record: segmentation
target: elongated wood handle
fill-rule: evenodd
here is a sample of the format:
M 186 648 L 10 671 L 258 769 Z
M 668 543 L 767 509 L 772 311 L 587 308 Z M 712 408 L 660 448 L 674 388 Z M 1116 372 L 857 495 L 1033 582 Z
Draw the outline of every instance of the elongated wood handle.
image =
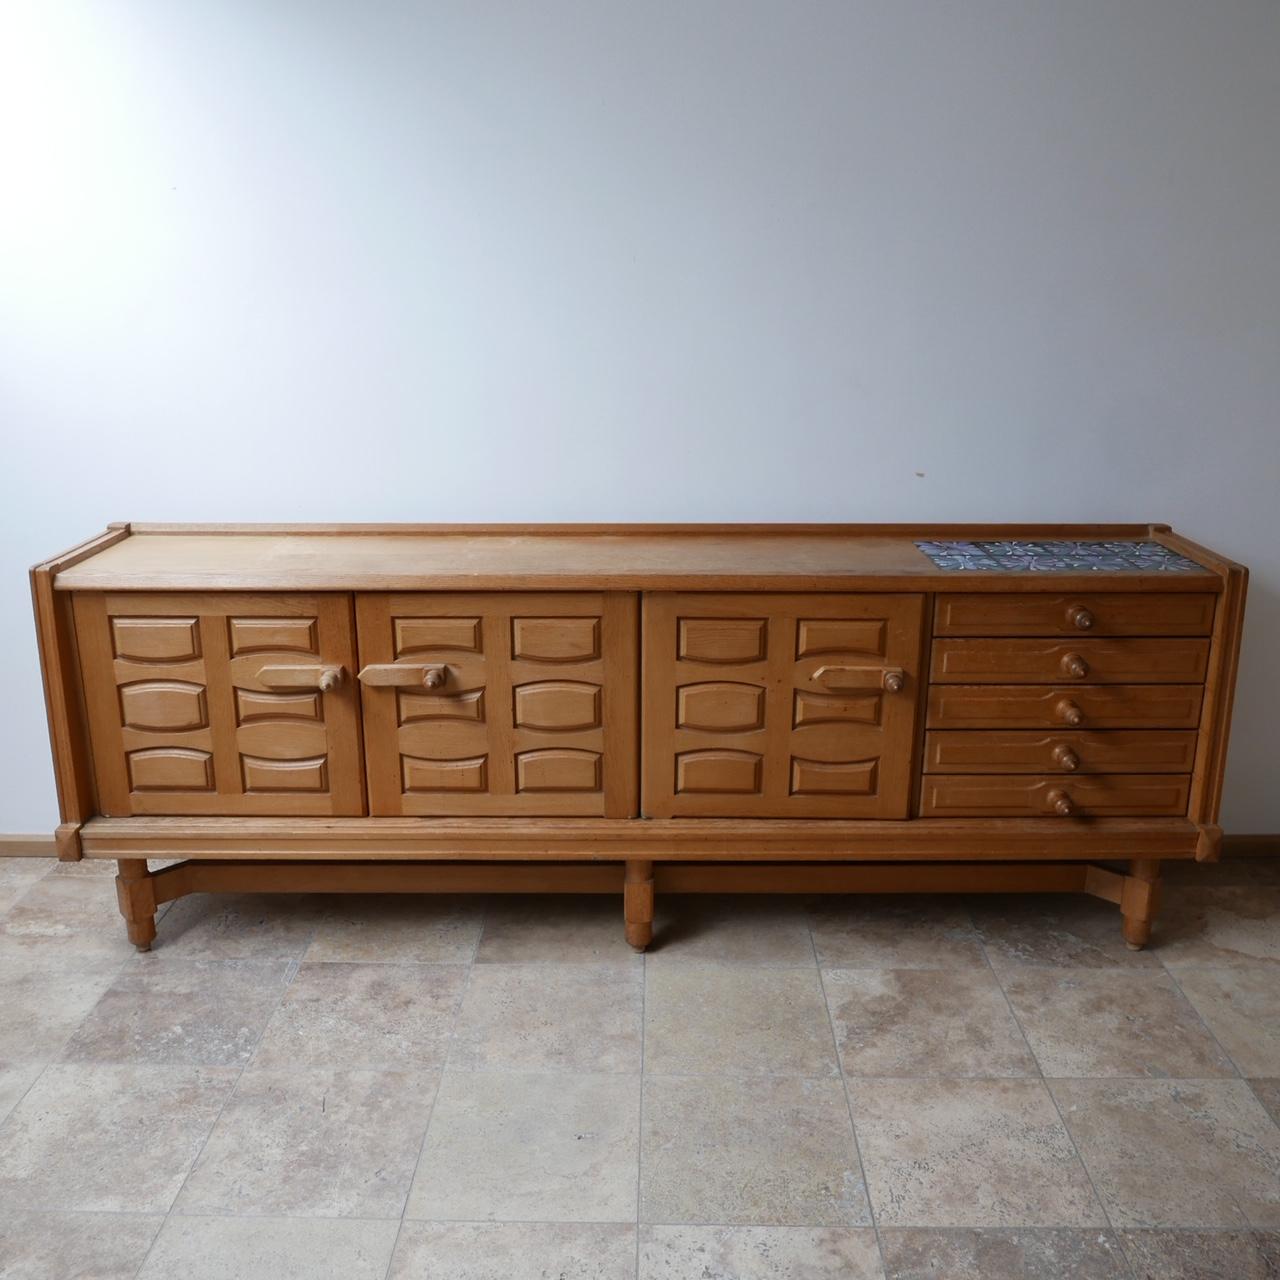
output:
M 317 690 L 327 693 L 336 689 L 343 683 L 346 676 L 345 668 L 339 664 L 273 665 L 261 667 L 256 676 L 261 684 L 268 689 L 289 690 Z
M 900 692 L 905 685 L 905 673 L 901 668 L 834 666 L 823 666 L 815 670 L 812 677 L 813 681 L 834 692 L 882 689 L 892 693 Z
M 367 687 L 384 688 L 420 688 L 437 689 L 443 687 L 447 679 L 447 667 L 443 664 L 420 664 L 393 663 L 389 664 L 369 664 L 360 670 L 358 680 Z

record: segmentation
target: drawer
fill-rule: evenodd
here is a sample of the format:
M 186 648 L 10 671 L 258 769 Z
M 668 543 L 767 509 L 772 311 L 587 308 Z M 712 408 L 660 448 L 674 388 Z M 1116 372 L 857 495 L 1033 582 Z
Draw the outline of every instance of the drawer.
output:
M 944 593 L 936 596 L 934 634 L 941 636 L 1055 636 L 1059 635 L 1138 636 L 1208 636 L 1212 629 L 1217 596 L 1211 593 L 1105 593 L 1065 595 L 1006 593 Z
M 920 813 L 922 817 L 1009 817 L 1176 816 L 1186 814 L 1191 779 L 1185 775 L 1097 775 L 1068 778 L 1038 775 L 928 775 L 921 791 Z
M 1072 731 L 1045 733 L 1025 730 L 960 731 L 932 731 L 926 735 L 924 768 L 927 773 L 950 774 L 1004 773 L 1009 774 L 1188 773 L 1192 771 L 1198 735 L 1193 731 Z
M 927 725 L 930 729 L 1069 728 L 1137 729 L 1142 728 L 1195 729 L 1199 723 L 1203 685 L 1030 686 L 1008 685 L 933 685 L 929 691 Z
M 944 683 L 1044 683 L 1070 680 L 1085 683 L 1191 683 L 1203 680 L 1207 669 L 1209 640 L 1191 638 L 1055 640 L 1047 639 L 982 639 L 936 639 L 932 648 L 930 681 Z

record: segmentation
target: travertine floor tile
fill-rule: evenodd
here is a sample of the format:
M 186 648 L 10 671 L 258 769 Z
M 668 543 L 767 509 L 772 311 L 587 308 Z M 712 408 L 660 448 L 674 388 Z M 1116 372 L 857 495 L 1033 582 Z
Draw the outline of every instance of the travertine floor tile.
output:
M 71 1036 L 109 988 L 120 963 L 115 959 L 105 961 L 43 949 L 0 958 L 0 1060 L 42 1062 L 57 1056 Z
M 1172 1081 L 1064 1080 L 1049 1083 L 1114 1226 L 1121 1227 L 1280 1227 L 1280 1130 L 1242 1080 Z
M 1131 951 L 1123 939 L 1119 913 L 1114 905 L 1082 895 L 1055 894 L 1051 895 L 1000 895 L 976 897 L 971 900 L 972 915 L 992 964 L 998 971 L 1023 966 L 1059 968 L 1159 968 L 1159 960 L 1152 950 Z
M 914 1229 L 885 1229 L 879 1234 L 884 1254 L 886 1280 L 1130 1280 L 1129 1269 L 1119 1242 L 1111 1232 L 1097 1229 L 936 1230 Z
M 192 1214 L 275 1214 L 291 1216 L 390 1218 L 400 1217 L 430 1113 L 438 1077 L 431 1073 L 306 1070 L 268 1071 L 249 1067 L 241 1077 L 180 1195 L 175 1211 Z
M 918 1226 L 925 1227 L 1105 1226 L 1105 1221 L 1065 1129 L 1042 1082 L 1028 1080 L 855 1080 L 846 1082 L 872 1200 L 880 1227 Z
M 324 900 L 319 896 L 280 894 L 196 894 L 175 900 L 159 924 L 155 950 L 167 957 L 195 959 L 298 959 L 306 951 L 324 911 Z
M 1255 1095 L 1267 1110 L 1274 1120 L 1280 1125 L 1280 1078 L 1252 1079 L 1248 1082 Z
M 244 1065 L 284 990 L 292 968 L 290 961 L 186 961 L 148 954 L 131 958 L 64 1048 L 63 1060 L 222 1066 Z
M 865 895 L 824 897 L 813 902 L 809 912 L 811 930 L 819 964 L 830 968 L 927 969 L 986 968 L 986 962 L 966 905 L 955 897 Z
M 432 1223 L 407 1221 L 402 1228 L 388 1280 L 537 1280 L 635 1280 L 636 1228 L 629 1224 L 492 1222 L 468 1223 Z
M 851 969 L 824 969 L 823 980 L 843 1071 L 850 1076 L 1036 1076 L 1037 1069 L 1000 988 L 989 968 L 948 971 Z
M 624 943 L 620 900 L 612 895 L 525 895 L 497 897 L 490 900 L 476 957 L 477 963 L 569 963 L 604 964 L 639 968 L 643 958 Z
M 810 968 L 769 968 L 741 965 L 690 963 L 680 958 L 657 956 L 647 964 L 645 979 L 645 1071 L 658 1075 L 779 1075 L 812 1076 L 834 1075 L 838 1071 L 828 1015 L 817 970 Z
M 482 900 L 476 897 L 461 897 L 407 894 L 343 896 L 328 898 L 304 959 L 311 962 L 470 963 L 479 940 L 484 914 Z
M 164 1220 L 163 1215 L 12 1211 L 0 1210 L 0 1275 L 6 1280 L 133 1280 Z
M 1233 1231 L 1126 1231 L 1120 1235 L 1136 1280 L 1275 1280 L 1280 1274 L 1280 1234 Z
M 254 1067 L 314 1067 L 428 1070 L 443 1067 L 467 972 L 465 965 L 390 965 L 302 963 L 267 1026 L 253 1058 Z
M 1203 1078 L 1234 1075 L 1232 1065 L 1167 973 L 1157 970 L 1086 970 L 1025 969 L 1006 971 L 1003 987 L 1046 1077 L 1102 1076 Z
M 641 1228 L 639 1280 L 880 1280 L 884 1279 L 874 1229 L 862 1228 L 648 1226 Z
M 104 878 L 47 875 L 33 883 L 0 919 L 0 964 L 7 965 L 12 959 L 42 956 L 73 957 L 104 964 L 114 959 L 119 962 L 136 952 L 127 939 L 112 881 Z
M 449 1066 L 463 1070 L 606 1072 L 639 1073 L 641 1066 L 641 1011 L 643 995 L 643 971 L 632 967 L 573 965 L 487 964 L 473 969 L 460 1009 Z
M 445 1074 L 409 1200 L 407 1216 L 415 1219 L 616 1222 L 635 1218 L 639 1096 L 638 1077 L 621 1075 L 475 1073 L 450 1070 Z
M 1200 969 L 1179 967 L 1176 971 L 1177 983 L 1244 1076 L 1259 1077 L 1280 1076 L 1280 974 L 1267 968 Z
M 399 1226 L 397 1221 L 345 1221 L 314 1219 L 203 1217 L 171 1216 L 164 1226 L 137 1280 L 383 1280 Z
M 641 1193 L 641 1222 L 669 1224 L 700 1223 L 816 1226 L 867 1225 L 871 1219 L 840 1080 L 769 1077 L 750 1079 L 645 1076 Z
M 1172 969 L 1188 966 L 1203 967 L 1268 966 L 1273 972 L 1280 963 L 1280 886 L 1245 885 L 1216 887 L 1180 887 L 1164 894 L 1155 934 L 1161 960 Z
M 0 1202 L 15 1208 L 160 1213 L 169 1209 L 236 1079 L 236 1069 L 179 1067 L 55 1064 L 46 1068 L 0 1128 Z
M 814 953 L 802 904 L 787 899 L 764 901 L 752 896 L 659 895 L 656 907 L 654 940 L 648 954 L 668 960 L 678 959 L 774 966 L 815 966 Z
M 0 917 L 16 903 L 32 885 L 45 876 L 57 864 L 55 859 L 14 857 L 0 859 Z
M 44 1062 L 20 1062 L 16 1063 L 0 1062 L 0 1124 L 43 1071 Z

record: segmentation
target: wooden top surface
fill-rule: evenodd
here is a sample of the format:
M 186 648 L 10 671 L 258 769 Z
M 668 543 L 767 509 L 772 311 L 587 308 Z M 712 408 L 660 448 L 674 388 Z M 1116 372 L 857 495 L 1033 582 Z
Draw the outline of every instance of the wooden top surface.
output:
M 923 525 L 627 526 L 208 526 L 136 525 L 124 527 L 47 563 L 60 590 L 693 590 L 947 590 L 951 591 L 1220 590 L 1222 562 L 1169 532 L 1166 526 L 1130 525 Z M 1202 573 L 941 570 L 913 544 L 916 538 L 1008 538 L 1155 539 L 1213 566 Z

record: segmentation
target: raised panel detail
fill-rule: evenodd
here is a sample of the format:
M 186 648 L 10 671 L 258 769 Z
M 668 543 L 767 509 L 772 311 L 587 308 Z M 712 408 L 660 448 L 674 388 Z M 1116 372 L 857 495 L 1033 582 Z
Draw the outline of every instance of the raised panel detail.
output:
M 881 720 L 884 695 L 878 690 L 842 695 L 823 695 L 797 689 L 794 696 L 793 727 L 798 728 L 813 724 L 841 722 L 877 726 Z
M 302 759 L 270 759 L 242 754 L 241 759 L 242 780 L 245 794 L 264 793 L 322 792 L 328 789 L 327 766 L 324 756 Z
M 481 622 L 478 617 L 406 617 L 393 619 L 395 652 L 397 657 L 436 650 L 480 652 L 482 647 Z
M 828 762 L 792 757 L 790 773 L 790 792 L 794 795 L 813 795 L 832 794 L 866 796 L 874 795 L 877 789 L 877 761 L 873 759 L 843 762 Z
M 208 792 L 214 789 L 213 759 L 209 752 L 195 749 L 171 747 L 161 747 L 133 751 L 127 754 L 127 766 L 130 790 L 138 792 L 156 792 L 171 791 Z
M 591 683 L 576 681 L 547 681 L 517 686 L 514 691 L 514 724 L 521 728 L 548 731 L 581 731 L 598 727 L 601 722 L 600 686 Z
M 236 688 L 235 693 L 237 724 L 244 725 L 266 720 L 284 720 L 317 721 L 322 719 L 321 696 L 318 692 L 304 691 L 293 693 L 276 693 Z
M 463 692 L 444 695 L 427 695 L 405 690 L 397 690 L 398 724 L 405 725 L 421 721 L 440 720 L 451 720 L 475 723 L 483 723 L 485 718 L 483 689 L 474 689 Z
M 601 757 L 599 753 L 585 750 L 556 748 L 520 752 L 516 758 L 517 792 L 597 792 L 601 785 Z
M 311 654 L 318 652 L 316 619 L 304 617 L 281 618 L 235 617 L 228 619 L 230 646 L 232 656 L 261 652 L 297 652 Z
M 429 759 L 402 755 L 402 784 L 406 793 L 432 792 L 456 792 L 479 793 L 487 791 L 487 755 L 460 759 Z
M 680 660 L 710 663 L 739 663 L 763 660 L 766 655 L 767 624 L 765 619 L 739 618 L 690 617 L 679 619 L 677 656 Z
M 718 681 L 685 685 L 677 688 L 676 727 L 711 732 L 753 732 L 764 728 L 765 691 L 763 687 L 742 682 Z
M 134 682 L 120 687 L 119 692 L 122 725 L 127 728 L 150 731 L 182 732 L 205 727 L 208 723 L 205 689 L 200 685 L 182 681 L 156 680 Z
M 886 639 L 884 621 L 879 619 L 834 619 L 799 619 L 797 630 L 797 657 L 801 658 L 824 653 L 863 653 L 873 655 L 883 655 Z
M 583 616 L 569 617 L 518 617 L 512 619 L 512 653 L 514 658 L 535 661 L 558 662 L 589 661 L 600 655 L 600 631 L 598 618 Z
M 708 749 L 678 753 L 676 757 L 676 776 L 675 789 L 678 794 L 711 793 L 752 795 L 760 793 L 762 757 L 756 753 L 726 749 Z
M 192 617 L 115 617 L 110 620 L 113 656 L 119 659 L 141 662 L 173 662 L 186 661 L 199 657 L 200 651 L 198 620 Z

